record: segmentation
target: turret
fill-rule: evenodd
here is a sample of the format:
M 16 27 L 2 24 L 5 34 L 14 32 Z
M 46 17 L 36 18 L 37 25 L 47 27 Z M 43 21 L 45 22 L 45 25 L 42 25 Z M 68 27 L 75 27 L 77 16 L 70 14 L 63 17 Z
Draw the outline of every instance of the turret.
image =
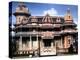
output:
M 70 9 L 68 8 L 66 15 L 64 17 L 64 22 L 67 23 L 72 23 L 73 21 L 73 17 L 72 17 Z
M 25 22 L 26 24 L 30 15 L 31 17 L 31 15 L 28 8 L 25 4 L 21 2 L 16 9 L 16 12 L 14 14 L 16 17 L 16 24 L 20 24 Z

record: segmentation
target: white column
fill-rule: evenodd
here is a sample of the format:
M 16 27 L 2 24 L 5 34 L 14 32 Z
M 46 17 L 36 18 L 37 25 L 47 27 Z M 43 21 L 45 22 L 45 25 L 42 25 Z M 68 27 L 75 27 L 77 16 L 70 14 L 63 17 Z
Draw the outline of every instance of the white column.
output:
M 32 48 L 32 43 L 31 34 L 30 37 L 30 51 Z
M 20 36 L 19 43 L 19 50 L 22 50 L 22 36 Z
M 37 37 L 37 49 L 39 44 L 38 43 L 38 34 Z
M 62 37 L 61 38 L 61 48 L 63 48 Z
M 54 47 L 53 42 L 52 40 L 51 44 L 51 48 L 53 48 Z

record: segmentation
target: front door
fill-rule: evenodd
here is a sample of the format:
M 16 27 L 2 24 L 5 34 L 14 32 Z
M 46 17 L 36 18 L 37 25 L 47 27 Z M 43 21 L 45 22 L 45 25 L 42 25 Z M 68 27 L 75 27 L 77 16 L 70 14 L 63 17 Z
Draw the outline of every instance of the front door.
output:
M 40 55 L 56 55 L 56 47 L 54 45 L 53 39 L 42 39 L 44 40 L 40 43 L 42 44 L 40 50 Z

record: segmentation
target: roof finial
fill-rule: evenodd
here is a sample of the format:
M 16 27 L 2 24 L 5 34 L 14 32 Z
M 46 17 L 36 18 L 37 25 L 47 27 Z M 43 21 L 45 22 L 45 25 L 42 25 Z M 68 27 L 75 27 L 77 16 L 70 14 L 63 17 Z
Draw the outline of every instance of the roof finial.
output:
M 68 8 L 67 11 L 67 13 L 70 13 L 70 8 Z
M 46 13 L 46 16 L 49 16 L 49 13 Z
M 24 6 L 22 7 L 26 7 L 24 3 L 25 2 L 20 2 L 19 5 L 19 7 Z

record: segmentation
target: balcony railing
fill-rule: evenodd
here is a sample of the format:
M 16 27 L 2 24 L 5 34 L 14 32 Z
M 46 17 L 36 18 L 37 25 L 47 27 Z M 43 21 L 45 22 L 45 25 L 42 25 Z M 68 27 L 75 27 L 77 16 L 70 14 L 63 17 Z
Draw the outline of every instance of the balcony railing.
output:
M 21 25 L 15 27 L 17 28 L 26 27 L 35 27 L 46 28 L 50 28 L 61 27 L 61 24 L 29 24 L 25 25 Z
M 49 28 L 60 27 L 62 25 L 60 24 L 40 24 L 38 25 L 42 28 Z
M 53 36 L 61 34 L 61 31 L 58 32 L 54 31 L 44 31 L 46 32 L 40 31 L 41 32 L 35 31 L 29 31 L 27 32 L 17 32 L 16 35 L 31 35 L 36 36 L 34 35 L 45 36 Z
M 36 35 L 40 33 L 37 32 L 17 32 L 16 35 Z
M 77 33 L 79 31 L 75 30 L 63 30 L 60 32 L 65 33 Z
M 79 31 L 75 30 L 63 30 L 61 31 L 47 31 L 49 32 L 45 31 L 46 32 L 41 31 L 37 32 L 39 31 L 34 31 L 22 32 L 17 32 L 16 35 L 32 35 L 36 36 L 34 35 L 46 36 L 54 36 L 66 33 L 77 33 Z

